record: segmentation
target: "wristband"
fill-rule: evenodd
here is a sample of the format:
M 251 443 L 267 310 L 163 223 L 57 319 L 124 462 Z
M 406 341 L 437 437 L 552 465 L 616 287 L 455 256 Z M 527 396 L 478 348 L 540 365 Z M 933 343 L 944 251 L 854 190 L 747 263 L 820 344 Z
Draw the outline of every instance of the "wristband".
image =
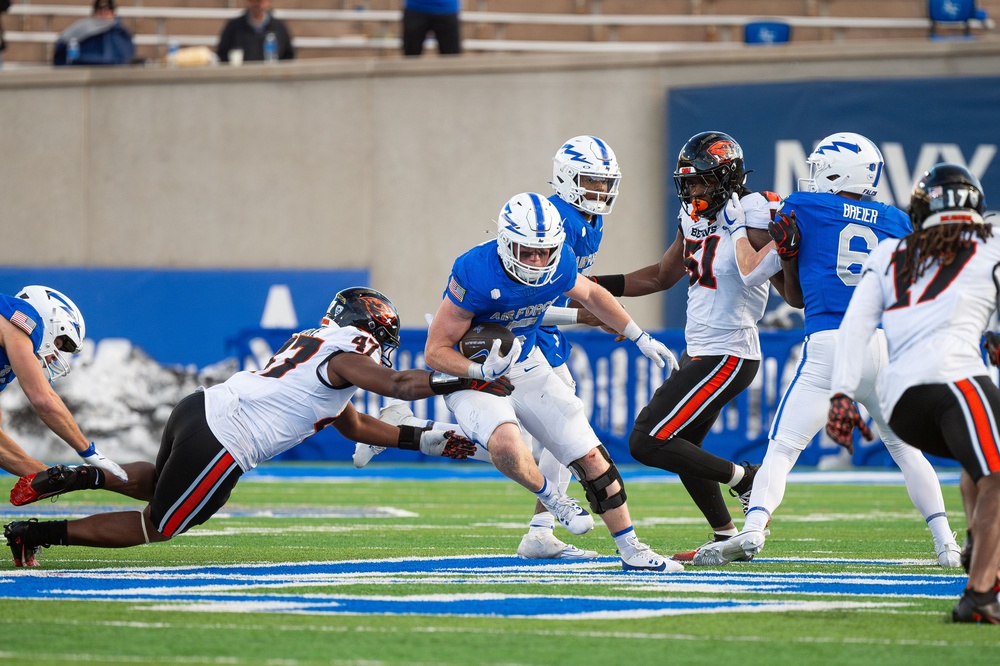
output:
M 578 308 L 564 307 L 548 307 L 542 317 L 542 325 L 550 326 L 551 325 L 572 325 L 578 323 Z
M 616 275 L 603 275 L 590 277 L 590 279 L 611 293 L 614 297 L 620 297 L 624 296 L 625 286 L 625 274 L 618 274 Z
M 485 380 L 485 375 L 483 371 L 482 364 L 473 362 L 472 364 L 471 362 L 467 371 L 467 376 L 474 379 L 478 379 Z
M 740 226 L 732 228 L 730 232 L 731 237 L 735 240 L 737 240 L 741 238 L 746 239 L 747 237 L 746 225 L 740 225 Z
M 84 451 L 78 452 L 78 455 L 83 458 L 87 458 L 92 456 L 96 454 L 96 447 L 94 442 L 91 442 L 88 448 Z
M 631 319 L 628 324 L 621 333 L 623 335 L 627 338 L 634 341 L 640 337 L 643 333 L 642 329 Z
M 400 450 L 419 450 L 420 439 L 421 435 L 427 428 L 418 428 L 408 425 L 399 426 L 400 433 L 397 445 Z
M 463 379 L 455 376 L 440 372 L 432 372 L 429 376 L 429 384 L 433 393 L 437 395 L 446 395 L 462 389 L 464 384 Z

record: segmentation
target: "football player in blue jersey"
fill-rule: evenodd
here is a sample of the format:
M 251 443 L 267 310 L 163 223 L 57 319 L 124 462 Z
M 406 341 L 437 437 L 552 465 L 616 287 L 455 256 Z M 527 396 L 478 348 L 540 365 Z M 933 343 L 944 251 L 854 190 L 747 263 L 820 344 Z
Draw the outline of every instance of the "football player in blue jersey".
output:
M 875 143 L 856 133 L 836 133 L 823 139 L 808 159 L 810 177 L 801 181 L 799 191 L 786 198 L 769 229 L 782 260 L 786 294 L 804 302 L 806 339 L 796 374 L 783 395 L 769 433 L 769 441 L 764 460 L 753 481 L 746 521 L 740 533 L 728 540 L 704 545 L 694 556 L 694 564 L 717 565 L 756 555 L 764 546 L 765 530 L 783 497 L 788 474 L 802 451 L 826 423 L 837 331 L 861 274 L 862 264 L 881 239 L 906 237 L 913 229 L 905 213 L 889 205 L 871 200 L 878 192 L 884 161 Z M 859 354 L 865 357 L 864 379 L 854 397 L 870 412 L 892 457 L 902 471 L 910 498 L 931 530 L 939 563 L 947 567 L 959 566 L 959 549 L 948 521 L 939 482 L 931 465 L 918 450 L 905 444 L 888 428 L 878 403 L 875 378 L 887 355 L 884 335 L 880 331 Z
M 120 466 L 97 451 L 94 444 L 85 437 L 64 403 L 50 386 L 55 380 L 68 374 L 70 370 L 67 354 L 79 354 L 85 335 L 85 322 L 77 306 L 61 292 L 44 286 L 32 285 L 23 288 L 16 296 L 0 295 L 0 392 L 16 378 L 36 413 L 49 429 L 62 439 L 88 463 L 127 481 L 128 475 Z M 0 468 L 18 476 L 40 472 L 49 466 L 29 456 L 6 432 L 0 431 Z
M 499 214 L 497 239 L 478 245 L 455 260 L 442 301 L 428 331 L 425 359 L 430 367 L 452 375 L 491 379 L 506 375 L 516 390 L 508 397 L 488 396 L 472 391 L 459 391 L 444 399 L 464 432 L 476 442 L 485 442 L 495 465 L 501 472 L 532 492 L 555 518 L 573 534 L 582 534 L 593 528 L 593 518 L 540 472 L 520 434 L 522 426 L 564 465 L 574 470 L 586 492 L 591 509 L 601 516 L 616 542 L 624 570 L 681 571 L 683 566 L 652 551 L 635 533 L 628 509 L 623 481 L 613 461 L 591 427 L 576 392 L 557 376 L 537 345 L 538 330 L 546 310 L 565 295 L 579 302 L 613 329 L 634 341 L 642 352 L 657 365 L 676 367 L 676 360 L 666 347 L 645 333 L 607 291 L 578 273 L 576 255 L 564 246 L 565 236 L 562 219 L 554 204 L 537 193 L 520 193 L 508 201 Z M 498 339 L 484 363 L 471 362 L 454 348 L 470 326 L 484 322 L 503 324 L 518 336 L 509 352 L 502 356 Z

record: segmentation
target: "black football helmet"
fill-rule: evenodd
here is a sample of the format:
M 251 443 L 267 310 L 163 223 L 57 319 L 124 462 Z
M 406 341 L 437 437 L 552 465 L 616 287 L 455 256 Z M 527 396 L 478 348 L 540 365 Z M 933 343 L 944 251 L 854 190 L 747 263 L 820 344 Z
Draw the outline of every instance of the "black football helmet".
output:
M 713 218 L 724 207 L 734 192 L 738 192 L 744 184 L 745 178 L 743 150 L 733 138 L 723 132 L 709 131 L 693 135 L 680 150 L 674 175 L 674 180 L 678 197 L 687 212 L 694 220 L 698 217 Z M 691 192 L 694 185 L 701 185 L 698 193 Z
M 914 230 L 922 230 L 945 224 L 957 224 L 964 223 L 985 224 L 982 215 L 986 208 L 985 199 L 980 181 L 965 167 L 951 163 L 939 163 L 923 174 L 912 189 L 909 214 Z
M 322 321 L 323 326 L 332 322 L 342 327 L 352 326 L 372 335 L 382 348 L 381 360 L 382 364 L 391 368 L 391 354 L 400 344 L 399 334 L 400 328 L 398 313 L 391 301 L 379 291 L 364 287 L 352 287 L 338 292 L 332 301 Z

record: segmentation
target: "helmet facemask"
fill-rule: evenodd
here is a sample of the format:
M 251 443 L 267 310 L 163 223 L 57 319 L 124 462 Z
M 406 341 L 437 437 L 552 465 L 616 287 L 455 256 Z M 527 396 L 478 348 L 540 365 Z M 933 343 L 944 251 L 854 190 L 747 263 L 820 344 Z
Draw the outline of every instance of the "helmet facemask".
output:
M 523 193 L 512 198 L 501 211 L 498 220 L 498 254 L 507 273 L 514 279 L 523 284 L 536 287 L 548 284 L 555 277 L 565 236 L 562 220 L 555 206 L 546 199 L 535 193 Z M 526 263 L 520 258 L 521 248 L 550 250 L 545 266 L 537 266 Z
M 553 179 L 550 183 L 560 198 L 585 214 L 602 215 L 610 213 L 617 197 L 621 177 L 621 173 L 614 153 L 609 146 L 600 139 L 592 136 L 578 136 L 567 141 L 557 152 L 553 159 Z M 601 181 L 607 186 L 603 188 L 589 187 L 582 179 L 588 178 Z
M 44 329 L 42 341 L 36 353 L 37 358 L 50 383 L 69 374 L 71 367 L 69 355 L 77 354 L 81 350 L 86 331 L 85 322 L 81 313 L 73 301 L 57 290 L 42 286 L 34 285 L 24 287 L 16 296 L 32 305 L 39 313 Z

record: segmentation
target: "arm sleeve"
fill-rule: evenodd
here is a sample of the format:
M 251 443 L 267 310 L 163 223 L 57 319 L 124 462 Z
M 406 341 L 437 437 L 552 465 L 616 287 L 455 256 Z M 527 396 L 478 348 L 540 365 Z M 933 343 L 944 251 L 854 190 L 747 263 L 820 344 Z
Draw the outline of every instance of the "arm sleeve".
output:
M 865 273 L 853 294 L 845 315 L 838 330 L 830 396 L 840 393 L 853 398 L 861 380 L 864 354 L 869 341 L 881 320 L 884 306 L 882 292 L 878 277 L 872 270 Z
M 544 313 L 542 319 L 541 324 L 546 326 L 571 325 L 578 323 L 577 315 L 579 309 L 567 307 L 548 307 Z

